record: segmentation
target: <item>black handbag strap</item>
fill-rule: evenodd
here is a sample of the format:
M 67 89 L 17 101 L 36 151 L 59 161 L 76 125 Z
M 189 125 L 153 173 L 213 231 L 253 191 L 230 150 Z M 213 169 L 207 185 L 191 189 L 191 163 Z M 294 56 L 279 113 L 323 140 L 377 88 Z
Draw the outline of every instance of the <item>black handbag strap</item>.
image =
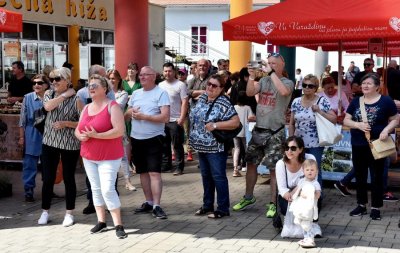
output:
M 211 105 L 206 113 L 205 118 L 204 120 L 206 121 L 208 117 L 211 112 L 214 105 L 217 100 L 221 95 L 217 96 L 212 102 Z

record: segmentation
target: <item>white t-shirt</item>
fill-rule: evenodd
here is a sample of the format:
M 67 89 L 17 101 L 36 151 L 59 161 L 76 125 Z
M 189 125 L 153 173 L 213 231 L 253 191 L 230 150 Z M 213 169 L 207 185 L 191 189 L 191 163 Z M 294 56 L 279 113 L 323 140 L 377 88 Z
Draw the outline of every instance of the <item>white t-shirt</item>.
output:
M 131 97 L 128 103 L 128 107 L 140 107 L 139 111 L 147 115 L 156 115 L 161 114 L 161 107 L 163 106 L 170 105 L 169 100 L 168 93 L 164 90 L 159 87 L 160 86 L 155 86 L 152 90 L 144 91 L 143 88 L 136 90 L 132 93 Z M 156 123 L 144 120 L 139 120 L 131 119 L 132 127 L 131 131 L 130 136 L 136 139 L 147 139 L 155 137 L 159 135 L 165 136 L 164 127 L 165 129 L 165 123 Z
M 297 85 L 296 88 L 297 89 L 302 89 L 302 85 L 303 77 L 301 74 L 297 75 L 296 73 L 295 77 L 296 83 L 295 85 Z M 298 82 L 298 86 L 297 84 Z
M 170 122 L 174 122 L 178 120 L 180 118 L 181 114 L 182 100 L 188 97 L 186 84 L 176 79 L 173 83 L 169 83 L 166 81 L 161 82 L 158 86 L 166 91 L 167 91 L 169 97 L 170 103 Z
M 279 195 L 284 196 L 284 194 L 288 192 L 295 187 L 296 187 L 300 179 L 300 177 L 304 175 L 302 166 L 297 172 L 293 173 L 286 169 L 285 162 L 284 164 L 283 158 L 276 163 L 276 177 Z M 314 156 L 311 154 L 305 154 L 305 158 L 308 159 L 316 160 Z M 287 171 L 287 175 L 285 171 L 285 169 Z M 287 176 L 287 182 L 286 179 L 286 174 Z
M 241 123 L 243 127 L 242 129 L 237 136 L 238 137 L 245 137 L 246 135 L 245 131 L 245 127 L 248 122 L 248 117 L 254 115 L 250 107 L 251 106 L 246 105 L 242 106 L 238 105 L 235 105 L 234 107 L 237 113 Z

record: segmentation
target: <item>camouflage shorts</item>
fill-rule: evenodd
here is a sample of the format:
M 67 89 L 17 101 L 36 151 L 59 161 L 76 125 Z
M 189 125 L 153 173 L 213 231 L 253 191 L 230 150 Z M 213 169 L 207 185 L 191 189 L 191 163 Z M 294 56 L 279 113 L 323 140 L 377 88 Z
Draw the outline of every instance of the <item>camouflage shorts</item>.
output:
M 260 130 L 255 128 L 252 132 L 252 137 L 248 145 L 246 153 L 246 162 L 257 164 L 265 165 L 268 169 L 273 170 L 275 169 L 276 162 L 283 158 L 282 145 L 285 140 L 285 128 L 282 129 L 277 133 L 271 136 L 271 134 L 274 132 L 270 130 Z M 264 139 L 264 143 L 260 145 L 256 143 L 253 139 L 256 134 L 257 139 Z

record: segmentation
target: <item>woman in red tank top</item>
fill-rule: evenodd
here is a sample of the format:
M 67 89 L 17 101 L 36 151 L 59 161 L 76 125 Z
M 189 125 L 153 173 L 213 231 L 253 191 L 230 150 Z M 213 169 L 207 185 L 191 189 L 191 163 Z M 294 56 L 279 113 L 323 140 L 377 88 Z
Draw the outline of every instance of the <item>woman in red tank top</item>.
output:
M 75 131 L 75 135 L 81 142 L 81 154 L 87 175 L 91 184 L 92 194 L 98 220 L 97 225 L 91 229 L 91 233 L 99 233 L 107 229 L 105 218 L 105 204 L 111 213 L 116 230 L 117 237 L 121 239 L 127 237 L 122 224 L 120 210 L 121 204 L 114 185 L 124 152 L 123 147 L 122 139 L 125 129 L 123 114 L 119 106 L 115 101 L 111 101 L 106 97 L 109 87 L 107 80 L 103 77 L 99 75 L 91 75 L 88 87 L 92 102 L 83 109 L 78 126 Z

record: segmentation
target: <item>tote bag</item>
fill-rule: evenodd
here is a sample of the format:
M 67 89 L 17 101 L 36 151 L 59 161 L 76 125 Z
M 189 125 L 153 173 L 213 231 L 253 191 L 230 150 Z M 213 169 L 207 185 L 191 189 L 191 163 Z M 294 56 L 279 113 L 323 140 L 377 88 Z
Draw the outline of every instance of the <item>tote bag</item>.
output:
M 320 114 L 319 113 L 315 113 L 317 131 L 319 140 L 319 145 L 322 146 L 330 146 L 335 144 L 340 141 L 343 137 L 341 133 L 339 128 L 334 124 Z

